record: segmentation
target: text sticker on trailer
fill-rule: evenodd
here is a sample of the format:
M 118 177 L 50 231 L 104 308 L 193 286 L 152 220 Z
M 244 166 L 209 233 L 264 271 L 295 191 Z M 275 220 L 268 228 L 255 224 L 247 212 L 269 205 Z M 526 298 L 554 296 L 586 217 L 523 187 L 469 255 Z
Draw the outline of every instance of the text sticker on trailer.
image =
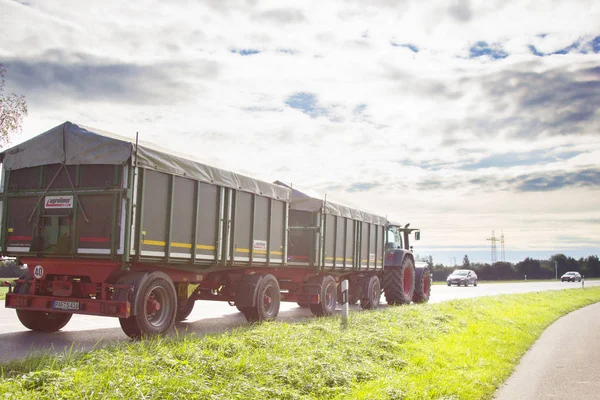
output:
M 73 208 L 73 195 L 69 196 L 45 196 L 45 209 L 58 209 Z

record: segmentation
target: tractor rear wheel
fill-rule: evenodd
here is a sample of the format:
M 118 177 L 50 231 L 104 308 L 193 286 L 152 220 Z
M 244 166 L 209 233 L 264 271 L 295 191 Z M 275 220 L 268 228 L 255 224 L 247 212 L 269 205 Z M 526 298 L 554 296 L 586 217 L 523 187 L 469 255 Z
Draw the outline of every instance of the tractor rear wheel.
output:
M 416 267 L 415 270 L 415 289 L 413 294 L 412 301 L 416 303 L 423 303 L 428 301 L 430 297 L 431 287 L 431 276 L 427 267 Z
M 384 290 L 387 303 L 391 305 L 409 304 L 411 302 L 415 288 L 415 270 L 413 262 L 410 257 L 405 257 L 401 266 L 391 266 L 385 267 L 383 280 L 384 282 Z

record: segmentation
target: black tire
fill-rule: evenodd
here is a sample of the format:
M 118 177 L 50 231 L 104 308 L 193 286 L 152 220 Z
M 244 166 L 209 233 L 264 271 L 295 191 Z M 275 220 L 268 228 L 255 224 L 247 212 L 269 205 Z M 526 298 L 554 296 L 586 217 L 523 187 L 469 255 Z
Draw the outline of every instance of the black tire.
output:
M 365 279 L 361 297 L 360 300 L 360 305 L 362 309 L 375 309 L 379 307 L 381 295 L 381 286 L 379 278 L 374 275 Z
M 191 313 L 193 310 L 195 304 L 195 300 L 188 298 L 183 307 L 178 307 L 175 318 L 175 322 L 180 322 L 188 318 L 188 317 Z
M 478 282 L 476 279 L 474 282 L 474 283 L 475 288 L 478 284 Z
M 393 266 L 385 267 L 384 271 L 383 282 L 386 301 L 389 305 L 409 304 L 412 299 L 415 287 L 415 271 L 413 263 L 409 257 L 405 257 L 401 266 Z
M 428 301 L 430 297 L 431 289 L 431 276 L 429 271 L 427 267 L 416 267 L 415 270 L 415 288 L 412 300 L 415 303 L 424 303 Z
M 257 322 L 274 320 L 277 317 L 280 307 L 281 296 L 279 283 L 273 275 L 267 274 L 261 280 L 256 291 L 256 303 L 255 307 L 251 307 L 243 308 L 243 312 L 248 322 Z
M 452 283 L 447 283 L 447 287 L 448 285 L 450 288 L 451 284 Z
M 47 332 L 55 332 L 60 330 L 68 323 L 72 316 L 72 313 L 65 313 L 25 310 L 16 309 L 18 320 L 27 328 L 34 331 Z M 32 277 L 29 271 L 27 270 L 20 276 L 19 280 L 24 280 L 28 282 L 17 284 L 14 290 L 15 294 L 28 294 L 32 283 Z
M 134 289 L 134 298 L 138 299 L 135 305 L 135 314 L 127 318 L 119 318 L 120 323 L 123 330 L 129 337 L 136 338 L 158 335 L 166 332 L 173 326 L 177 311 L 177 298 L 175 288 L 170 278 L 164 273 L 156 271 L 149 274 L 147 278 L 138 287 Z M 156 302 L 160 305 L 159 309 L 149 312 L 149 303 Z
M 312 290 L 316 290 L 319 292 L 321 301 L 317 304 L 310 304 L 311 313 L 316 316 L 331 316 L 335 310 L 337 294 L 336 283 L 333 277 L 329 275 L 323 276 L 316 277 L 310 280 L 320 284 L 320 288 L 309 288 Z
M 46 312 L 42 311 L 22 310 L 16 310 L 19 321 L 27 328 L 35 331 L 48 332 L 56 332 L 63 328 L 70 320 L 73 313 Z

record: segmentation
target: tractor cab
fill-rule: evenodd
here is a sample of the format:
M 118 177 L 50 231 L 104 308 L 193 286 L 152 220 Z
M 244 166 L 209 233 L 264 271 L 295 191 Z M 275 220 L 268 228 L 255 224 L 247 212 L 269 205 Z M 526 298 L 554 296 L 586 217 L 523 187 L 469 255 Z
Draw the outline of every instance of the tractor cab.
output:
M 399 224 L 395 223 L 389 222 L 386 228 L 386 250 L 391 251 L 389 250 L 401 249 L 412 250 L 412 246 L 410 246 L 410 235 L 413 231 L 415 233 L 414 238 L 416 240 L 420 240 L 420 229 L 416 228 L 409 228 L 410 223 L 406 224 L 403 226 Z

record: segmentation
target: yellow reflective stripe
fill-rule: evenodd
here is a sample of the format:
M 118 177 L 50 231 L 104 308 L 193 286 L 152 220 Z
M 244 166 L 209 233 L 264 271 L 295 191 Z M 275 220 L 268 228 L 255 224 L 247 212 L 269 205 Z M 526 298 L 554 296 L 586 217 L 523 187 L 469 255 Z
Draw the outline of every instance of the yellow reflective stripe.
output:
M 267 253 L 266 250 L 254 250 L 253 253 L 258 254 L 265 254 Z M 283 253 L 279 251 L 271 251 L 271 254 L 276 255 L 283 255 Z
M 142 243 L 143 244 L 157 246 L 163 246 L 163 248 L 166 244 L 167 243 L 163 241 L 147 240 L 143 240 Z
M 342 257 L 340 258 L 335 258 L 335 261 L 342 261 L 345 259 Z M 334 257 L 326 257 L 326 260 L 334 260 Z
M 192 245 L 187 243 L 183 243 L 171 242 L 171 245 L 172 247 L 185 248 L 191 249 L 192 247 Z
M 159 246 L 164 247 L 167 243 L 163 241 L 149 240 L 144 240 L 143 239 L 142 244 L 146 245 Z M 171 247 L 192 249 L 192 244 L 186 243 L 172 242 L 170 243 Z M 198 249 L 207 250 L 214 250 L 216 246 L 202 245 L 196 245 L 197 250 Z
M 250 253 L 250 250 L 245 248 L 235 248 L 234 250 L 235 252 L 246 253 Z M 265 254 L 267 253 L 266 250 L 253 250 L 253 253 L 256 254 Z M 279 251 L 271 251 L 271 254 L 276 255 L 283 255 L 283 253 Z

